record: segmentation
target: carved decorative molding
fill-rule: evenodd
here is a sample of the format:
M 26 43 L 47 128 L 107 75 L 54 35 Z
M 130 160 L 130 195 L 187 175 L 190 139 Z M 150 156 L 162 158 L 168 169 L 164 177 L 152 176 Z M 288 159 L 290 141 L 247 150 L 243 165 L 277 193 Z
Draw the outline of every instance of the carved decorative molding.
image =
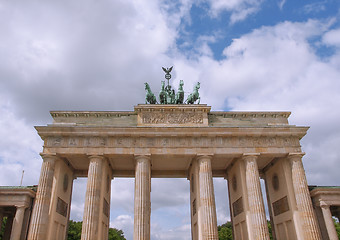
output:
M 203 114 L 201 113 L 184 112 L 182 113 L 170 113 L 172 112 L 166 113 L 159 113 L 155 112 L 157 113 L 142 113 L 141 115 L 142 123 L 145 124 L 186 124 L 190 123 L 195 124 L 203 124 Z
M 154 105 L 153 106 L 147 105 L 139 105 L 135 107 L 135 110 L 138 114 L 138 126 L 190 126 L 201 127 L 208 126 L 208 114 L 210 111 L 210 107 L 204 104 L 198 105 Z
M 257 148 L 266 147 L 275 147 L 279 148 L 286 147 L 300 147 L 299 138 L 295 137 L 211 137 L 207 136 L 203 137 L 202 136 L 194 137 L 180 137 L 176 136 L 172 137 L 117 137 L 77 137 L 57 136 L 55 137 L 46 137 L 44 145 L 46 147 L 78 148 L 89 147 L 99 147 L 122 148 L 147 148 L 154 147 L 158 148 L 167 147 L 183 148 L 198 147 L 204 148 L 205 147 L 228 148 L 248 148 L 253 147 Z

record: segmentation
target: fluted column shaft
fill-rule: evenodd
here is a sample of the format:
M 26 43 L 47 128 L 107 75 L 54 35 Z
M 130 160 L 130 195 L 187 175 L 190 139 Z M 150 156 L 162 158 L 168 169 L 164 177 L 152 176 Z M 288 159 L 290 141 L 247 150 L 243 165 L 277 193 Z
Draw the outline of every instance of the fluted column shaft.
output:
M 299 213 L 300 221 L 303 235 L 305 240 L 317 240 L 321 239 L 321 237 L 318 226 L 316 218 L 314 212 L 310 195 L 308 187 L 305 173 L 302 162 L 302 154 L 290 154 L 289 158 L 291 162 L 292 172 L 292 179 L 296 202 Z
M 151 167 L 150 158 L 147 156 L 138 156 L 134 159 L 136 160 L 135 175 L 135 184 L 134 207 L 134 240 L 150 240 L 150 226 L 151 204 L 150 200 L 151 184 Z
M 338 238 L 336 230 L 332 216 L 330 209 L 330 206 L 326 204 L 323 201 L 322 203 L 321 201 L 320 206 L 322 210 L 323 215 L 326 226 L 326 227 L 329 237 L 330 240 L 338 240 Z
M 47 232 L 49 216 L 49 210 L 51 199 L 52 186 L 53 182 L 54 170 L 56 158 L 54 155 L 42 154 L 43 161 L 36 197 L 31 219 L 30 228 L 27 240 L 46 240 L 46 236 Z
M 90 160 L 88 174 L 87 186 L 85 200 L 84 212 L 82 229 L 81 240 L 91 240 L 98 239 L 98 225 L 100 224 L 99 219 L 100 194 L 102 182 L 101 183 L 102 177 L 102 167 L 104 159 L 102 156 L 90 156 L 89 158 Z
M 200 202 L 199 208 L 200 208 L 199 212 L 200 216 L 199 221 L 200 219 L 199 225 L 200 231 L 202 235 L 202 240 L 218 240 L 217 222 L 215 201 L 214 192 L 212 173 L 211 160 L 211 156 L 201 156 L 197 158 L 198 162 L 198 166 L 199 188 L 199 204 Z
M 248 195 L 248 200 L 250 215 L 250 219 L 251 221 L 250 226 L 252 238 L 250 239 L 259 240 L 269 240 L 269 232 L 265 212 L 262 193 L 261 189 L 260 180 L 257 162 L 257 155 L 245 155 L 243 158 L 245 163 L 246 175 L 246 184 Z
M 26 207 L 27 206 L 18 206 L 16 210 L 15 216 L 13 222 L 12 228 L 12 232 L 10 240 L 20 240 L 21 232 L 23 223 L 24 215 Z

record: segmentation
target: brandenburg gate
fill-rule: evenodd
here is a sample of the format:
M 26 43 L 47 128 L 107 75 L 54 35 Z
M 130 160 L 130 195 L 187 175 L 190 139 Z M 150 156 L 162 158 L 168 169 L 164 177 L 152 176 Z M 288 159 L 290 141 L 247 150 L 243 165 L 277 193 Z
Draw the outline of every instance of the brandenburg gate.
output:
M 151 208 L 150 195 L 152 178 L 187 178 L 190 182 L 191 227 L 192 239 L 198 240 L 218 239 L 213 177 L 224 177 L 228 182 L 230 209 L 234 239 L 264 240 L 269 238 L 260 178 L 264 179 L 271 221 L 276 239 L 305 240 L 321 239 L 317 222 L 314 213 L 302 161 L 303 153 L 299 142 L 306 133 L 308 128 L 288 124 L 289 112 L 218 112 L 210 111 L 210 107 L 204 104 L 139 104 L 131 112 L 103 112 L 57 111 L 51 112 L 53 123 L 46 126 L 35 127 L 44 142 L 42 168 L 29 230 L 28 240 L 65 239 L 69 218 L 73 180 L 78 177 L 87 177 L 87 186 L 83 219 L 82 240 L 108 239 L 110 212 L 111 179 L 122 177 L 135 177 L 134 204 L 134 240 L 150 240 L 150 220 Z
M 169 83 L 172 68 L 163 68 L 168 85 L 162 80 L 162 88 L 159 94 L 159 104 L 148 83 L 145 83 L 146 97 L 146 104 L 139 104 L 130 112 L 107 111 L 103 112 L 65 111 L 51 111 L 54 122 L 50 125 L 35 127 L 44 142 L 42 156 L 43 162 L 28 234 L 28 240 L 65 240 L 69 218 L 73 181 L 76 177 L 87 177 L 87 182 L 81 240 L 108 240 L 110 213 L 111 180 L 120 177 L 135 177 L 134 204 L 134 240 L 150 240 L 150 224 L 151 206 L 150 195 L 152 178 L 187 178 L 190 182 L 191 230 L 193 240 L 218 240 L 217 224 L 213 181 L 213 177 L 224 177 L 227 181 L 231 219 L 233 226 L 233 235 L 235 240 L 269 240 L 269 234 L 261 187 L 260 178 L 264 179 L 270 218 L 274 237 L 278 240 L 321 240 L 320 232 L 313 208 L 302 162 L 303 153 L 299 142 L 306 133 L 309 127 L 299 127 L 288 123 L 289 112 L 211 112 L 211 107 L 200 103 L 199 93 L 200 83 L 196 84 L 192 93 L 184 100 L 183 82 L 181 79 L 177 95 Z

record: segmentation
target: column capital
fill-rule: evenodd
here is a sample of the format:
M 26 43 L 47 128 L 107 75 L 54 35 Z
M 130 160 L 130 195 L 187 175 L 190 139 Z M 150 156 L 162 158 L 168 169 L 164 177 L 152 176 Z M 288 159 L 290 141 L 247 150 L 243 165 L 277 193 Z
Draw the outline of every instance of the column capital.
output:
M 15 205 L 15 206 L 17 209 L 21 208 L 19 209 L 24 209 L 28 208 L 28 205 Z
M 325 202 L 321 200 L 319 204 L 321 208 L 325 209 L 329 209 L 330 207 L 330 205 Z
M 95 159 L 93 158 L 100 159 L 105 159 L 104 155 L 102 154 L 89 154 L 87 155 L 89 159 Z
M 146 159 L 150 160 L 151 158 L 151 154 L 134 154 L 134 158 L 135 160 Z
M 245 153 L 242 155 L 242 159 L 246 161 L 255 160 L 260 156 L 260 153 Z
M 211 160 L 213 156 L 213 154 L 197 154 L 196 157 L 197 160 L 206 159 L 210 159 Z
M 302 157 L 306 154 L 303 152 L 299 152 L 301 153 L 289 153 L 287 157 L 288 157 L 289 160 L 294 161 L 298 161 L 302 159 Z
M 58 158 L 56 154 L 57 153 L 40 153 L 40 155 L 42 158 L 44 162 L 55 162 Z

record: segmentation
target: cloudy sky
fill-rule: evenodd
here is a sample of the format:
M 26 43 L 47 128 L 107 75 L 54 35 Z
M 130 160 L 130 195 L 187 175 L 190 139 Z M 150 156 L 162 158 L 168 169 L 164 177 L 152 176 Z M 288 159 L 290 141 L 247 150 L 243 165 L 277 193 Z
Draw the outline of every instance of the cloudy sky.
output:
M 180 79 L 184 79 L 186 92 L 190 92 L 195 82 L 201 82 L 201 102 L 212 106 L 212 110 L 241 111 L 291 111 L 290 124 L 312 127 L 301 143 L 305 152 L 304 163 L 309 184 L 322 185 L 339 185 L 340 131 L 340 2 L 336 0 L 227 0 L 105 0 L 101 1 L 85 0 L 29 0 L 0 0 L 0 185 L 20 185 L 21 172 L 25 170 L 23 185 L 37 184 L 40 172 L 42 143 L 32 126 L 52 123 L 49 110 L 133 110 L 133 106 L 144 101 L 144 82 L 149 82 L 153 91 L 158 93 L 164 74 L 161 67 L 174 66 L 172 84 L 176 89 Z M 152 179 L 152 240 L 190 239 L 189 184 L 186 179 Z M 133 179 L 114 179 L 112 183 L 111 226 L 124 230 L 126 238 L 132 240 L 133 216 Z M 229 220 L 226 180 L 214 179 L 215 185 L 218 223 L 221 224 Z M 71 219 L 81 220 L 87 179 L 76 179 L 74 185 Z

